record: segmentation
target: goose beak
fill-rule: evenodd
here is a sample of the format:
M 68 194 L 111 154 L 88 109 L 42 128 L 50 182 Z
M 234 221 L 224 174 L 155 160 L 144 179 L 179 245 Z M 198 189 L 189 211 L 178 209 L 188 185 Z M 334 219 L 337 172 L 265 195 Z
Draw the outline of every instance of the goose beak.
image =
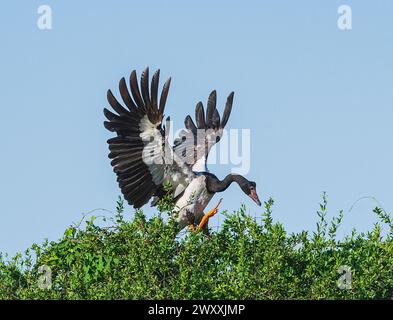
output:
M 252 190 L 249 196 L 258 206 L 261 206 L 261 203 L 257 194 L 255 190 Z

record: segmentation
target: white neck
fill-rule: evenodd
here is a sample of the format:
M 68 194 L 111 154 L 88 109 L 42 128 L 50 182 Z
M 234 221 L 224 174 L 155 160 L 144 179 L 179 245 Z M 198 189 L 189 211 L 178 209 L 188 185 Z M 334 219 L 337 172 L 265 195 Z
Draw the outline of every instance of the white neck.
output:
M 206 158 L 204 155 L 202 158 L 198 159 L 196 163 L 193 165 L 192 170 L 194 172 L 208 172 L 208 170 L 206 164 Z

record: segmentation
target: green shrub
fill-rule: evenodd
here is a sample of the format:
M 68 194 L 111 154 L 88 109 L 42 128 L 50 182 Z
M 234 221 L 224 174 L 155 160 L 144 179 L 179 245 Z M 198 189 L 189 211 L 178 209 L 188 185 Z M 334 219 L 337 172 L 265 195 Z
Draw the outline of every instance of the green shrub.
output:
M 315 232 L 304 231 L 296 234 L 288 234 L 280 223 L 274 223 L 272 217 L 273 200 L 266 201 L 263 215 L 258 220 L 246 214 L 245 206 L 232 213 L 225 213 L 225 219 L 220 227 L 208 236 L 201 232 L 184 231 L 178 235 L 175 223 L 166 216 L 174 207 L 160 202 L 161 213 L 149 219 L 138 209 L 128 222 L 123 216 L 123 202 L 119 199 L 116 213 L 110 217 L 101 217 L 110 227 L 96 222 L 98 218 L 93 216 L 83 224 L 70 226 L 59 241 L 45 242 L 41 245 L 34 244 L 23 254 L 18 254 L 11 259 L 0 255 L 0 299 L 391 299 L 393 295 L 393 231 L 391 218 L 380 207 L 373 210 L 390 229 L 389 233 L 382 238 L 380 224 L 376 224 L 371 232 L 358 234 L 354 231 L 351 235 L 339 240 L 336 235 L 343 213 L 328 223 L 326 219 L 326 199 L 325 194 L 318 213 L 319 219 Z M 339 279 L 346 276 L 338 272 L 341 266 L 350 268 L 351 278 L 341 283 L 345 288 L 339 288 Z M 52 282 L 42 281 L 49 278 Z

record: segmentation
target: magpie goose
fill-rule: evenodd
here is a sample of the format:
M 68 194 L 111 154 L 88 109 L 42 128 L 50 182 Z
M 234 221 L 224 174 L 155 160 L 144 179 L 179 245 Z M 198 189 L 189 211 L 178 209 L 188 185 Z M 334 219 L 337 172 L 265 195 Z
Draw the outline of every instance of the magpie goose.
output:
M 129 80 L 129 91 L 125 78 L 120 79 L 119 90 L 124 106 L 115 97 L 109 89 L 107 93 L 107 99 L 113 111 L 104 108 L 104 114 L 108 121 L 104 121 L 105 128 L 117 135 L 107 141 L 109 145 L 111 164 L 117 176 L 117 181 L 124 197 L 135 208 L 140 208 L 152 198 L 152 205 L 156 205 L 165 194 L 164 185 L 169 182 L 172 194 L 175 200 L 175 218 L 180 230 L 189 225 L 192 230 L 195 224 L 201 229 L 206 229 L 209 218 L 216 214 L 219 203 L 205 215 L 203 212 L 214 195 L 227 189 L 232 182 L 236 182 L 244 193 L 259 205 L 261 205 L 256 192 L 256 184 L 240 175 L 229 174 L 222 181 L 207 170 L 206 165 L 207 156 L 212 146 L 219 141 L 232 109 L 234 93 L 230 93 L 227 99 L 222 118 L 216 108 L 216 90 L 212 91 L 208 98 L 206 114 L 202 102 L 196 104 L 195 115 L 195 123 L 189 114 L 184 120 L 185 127 L 176 138 L 172 147 L 169 145 L 168 138 L 170 120 L 168 116 L 164 123 L 164 112 L 170 85 L 171 77 L 164 83 L 160 97 L 158 98 L 160 70 L 155 71 L 149 87 L 149 68 L 145 68 L 141 76 L 139 89 L 136 71 L 132 71 Z

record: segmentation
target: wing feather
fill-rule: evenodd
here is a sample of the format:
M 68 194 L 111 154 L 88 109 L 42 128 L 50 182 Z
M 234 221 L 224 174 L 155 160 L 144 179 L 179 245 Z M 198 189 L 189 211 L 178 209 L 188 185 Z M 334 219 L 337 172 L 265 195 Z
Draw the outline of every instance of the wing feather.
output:
M 130 78 L 130 82 L 131 92 L 133 97 L 136 104 L 140 109 L 145 110 L 144 105 L 142 98 L 140 94 L 137 78 L 136 72 L 134 69 L 131 73 Z
M 169 78 L 165 83 L 163 87 L 160 99 L 159 108 L 159 118 L 162 119 L 163 119 L 164 112 L 168 94 L 170 86 L 171 80 L 171 78 Z
M 207 105 L 206 118 L 206 124 L 207 128 L 212 128 L 214 111 L 216 110 L 216 90 L 213 90 L 209 96 Z
M 232 108 L 234 93 L 235 92 L 231 92 L 227 99 L 226 105 L 224 110 L 223 117 L 221 123 L 221 128 L 224 128 L 229 118 Z
M 198 129 L 206 129 L 205 116 L 204 108 L 202 102 L 198 102 L 195 109 L 195 117 Z
M 130 94 L 127 88 L 127 86 L 125 78 L 123 76 L 119 82 L 119 91 L 123 101 L 128 108 L 131 112 L 139 113 L 139 111 L 137 107 L 132 99 Z
M 158 100 L 158 94 L 159 78 L 160 70 L 158 69 L 154 74 L 151 81 L 151 103 L 153 107 L 154 105 L 153 112 L 154 110 L 154 115 L 157 119 L 162 121 L 162 117 L 161 119 L 159 119 Z
M 149 89 L 149 82 L 148 84 L 149 76 L 149 69 L 148 67 L 142 72 L 141 81 L 141 86 L 142 96 L 144 104 L 144 107 L 149 118 L 149 119 L 153 120 L 152 117 L 152 108 L 150 100 Z
M 217 97 L 216 90 L 213 90 L 208 97 L 206 116 L 205 115 L 202 102 L 198 102 L 195 109 L 195 124 L 190 115 L 187 115 L 184 122 L 186 129 L 180 132 L 178 138 L 175 139 L 173 149 L 175 153 L 186 163 L 197 171 L 206 170 L 206 162 L 209 152 L 214 144 L 220 141 L 223 131 L 223 129 L 228 121 L 232 108 L 234 92 L 230 93 L 227 99 L 222 119 L 216 107 L 217 101 Z M 198 168 L 193 166 L 198 162 Z
M 118 135 L 107 140 L 109 147 L 109 158 L 114 171 L 117 176 L 117 182 L 126 200 L 136 208 L 143 206 L 153 195 L 162 195 L 164 178 L 171 181 L 177 191 L 179 185 L 184 186 L 188 184 L 186 180 L 190 170 L 176 163 L 165 163 L 165 152 L 167 148 L 163 142 L 166 138 L 165 128 L 162 124 L 164 110 L 169 90 L 171 78 L 166 81 L 162 89 L 159 105 L 158 104 L 159 70 L 154 73 L 149 90 L 149 71 L 147 67 L 142 73 L 140 82 L 141 92 L 139 88 L 135 69 L 131 73 L 129 82 L 130 86 L 130 92 L 123 77 L 119 82 L 119 93 L 126 107 L 125 109 L 109 89 L 107 93 L 107 99 L 113 111 L 104 107 L 104 114 L 107 119 L 104 123 L 105 128 Z M 173 176 L 180 177 L 179 181 L 174 180 Z

